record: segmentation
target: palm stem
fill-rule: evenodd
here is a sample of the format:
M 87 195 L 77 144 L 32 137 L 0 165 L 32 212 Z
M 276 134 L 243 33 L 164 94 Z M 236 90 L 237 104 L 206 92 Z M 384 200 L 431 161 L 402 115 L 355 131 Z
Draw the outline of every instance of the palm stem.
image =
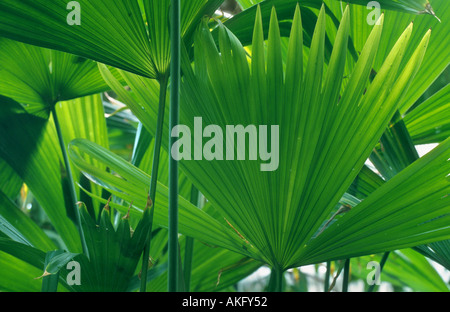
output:
M 185 291 L 188 292 L 190 291 L 190 283 L 192 267 L 193 251 L 194 243 L 194 239 L 191 237 L 186 237 L 185 248 L 184 266 L 183 267 L 184 275 L 185 287 Z
M 282 292 L 283 290 L 283 283 L 284 271 L 278 268 L 272 268 L 272 269 L 269 281 L 268 290 L 270 292 Z
M 178 258 L 178 280 L 177 287 L 178 287 L 177 291 L 182 292 L 186 292 L 184 276 L 183 271 L 181 255 L 181 248 L 179 242 L 178 243 L 178 254 L 177 252 Z
M 343 283 L 342 292 L 348 292 L 349 277 L 350 273 L 350 259 L 346 259 L 348 260 L 345 260 L 344 269 L 343 275 L 344 273 L 343 279 Z
M 149 233 L 143 253 L 142 263 L 140 292 L 145 292 L 147 283 L 148 266 L 153 221 L 155 205 L 155 200 L 160 156 L 161 145 L 163 132 L 164 118 L 166 94 L 167 94 L 167 76 L 164 76 L 160 81 L 160 92 L 158 113 L 153 155 L 151 176 L 150 183 L 149 195 L 152 205 L 150 212 L 150 226 Z
M 48 276 L 43 277 L 41 289 L 41 292 L 57 292 L 58 285 L 59 281 L 59 272 L 55 273 Z
M 325 275 L 324 290 L 326 292 L 328 292 L 330 284 L 329 281 L 330 283 L 331 267 L 331 261 L 328 261 L 326 264 L 326 271 Z
M 192 267 L 193 252 L 194 244 L 194 239 L 191 237 L 186 237 L 185 248 L 184 267 L 184 271 L 185 291 L 188 292 L 190 291 L 190 283 Z M 192 185 L 191 194 L 191 203 L 197 206 L 198 206 L 199 192 L 194 185 Z
M 77 226 L 79 231 L 82 247 L 84 254 L 89 257 L 88 249 L 87 248 L 83 229 L 81 225 L 81 219 L 79 211 L 77 207 L 77 195 L 73 177 L 68 156 L 61 129 L 60 125 L 55 108 L 53 105 L 51 111 L 52 112 L 54 123 L 56 130 L 59 142 L 60 148 L 62 152 L 63 158 L 68 180 L 71 198 L 70 198 L 76 219 Z
M 169 198 L 168 229 L 169 233 L 168 242 L 168 292 L 176 292 L 178 289 L 178 215 L 178 162 L 170 152 L 169 161 Z M 180 78 L 180 47 L 181 43 L 180 34 L 180 0 L 171 0 L 171 60 L 170 75 L 171 79 L 170 114 L 170 123 L 169 132 L 179 123 L 179 100 Z M 175 139 L 169 134 L 169 151 L 170 151 Z

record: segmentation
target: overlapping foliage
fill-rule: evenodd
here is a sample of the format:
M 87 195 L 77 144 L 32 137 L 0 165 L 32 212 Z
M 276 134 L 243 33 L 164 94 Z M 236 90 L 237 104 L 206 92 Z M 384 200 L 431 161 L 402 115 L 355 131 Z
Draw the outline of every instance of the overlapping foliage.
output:
M 388 11 L 373 28 L 364 24 L 360 30 L 361 0 L 341 11 L 338 1 L 272 1 L 238 1 L 244 11 L 212 30 L 204 16 L 214 12 L 223 1 L 182 1 L 182 34 L 184 39 L 181 123 L 193 127 L 194 116 L 202 116 L 205 125 L 280 125 L 280 166 L 275 172 L 261 172 L 257 161 L 180 161 L 179 226 L 183 255 L 190 253 L 184 240 L 195 239 L 190 290 L 223 290 L 264 264 L 271 266 L 276 280 L 288 268 L 412 247 L 428 257 L 448 267 L 449 207 L 448 85 L 421 103 L 420 98 L 448 65 L 445 30 L 448 2 L 433 1 L 433 10 L 427 0 L 379 1 Z M 169 71 L 170 53 L 168 1 L 80 1 L 84 19 L 79 28 L 65 26 L 66 1 L 4 1 L 0 2 L 0 35 L 0 54 L 0 168 L 0 260 L 6 270 L 17 270 L 17 276 L 2 274 L 0 285 L 4 290 L 18 290 L 49 267 L 63 290 L 137 290 L 140 258 L 150 226 L 148 192 L 154 143 L 147 149 L 156 133 L 159 98 Z M 151 256 L 153 265 L 147 278 L 151 290 L 157 291 L 166 288 L 167 200 L 168 119 L 164 122 L 161 160 L 155 201 Z M 97 94 L 111 88 L 141 122 L 138 130 L 135 145 L 130 163 L 110 150 L 102 98 Z M 64 142 L 70 142 L 69 151 L 78 196 L 87 206 L 80 209 L 89 255 L 81 255 L 81 246 L 67 194 L 67 183 L 53 118 L 48 113 L 54 106 L 62 123 Z M 13 203 L 23 181 L 30 188 L 53 227 L 44 231 Z M 64 264 L 74 258 L 83 264 L 83 286 L 67 286 Z M 421 159 L 401 157 L 415 143 L 441 143 Z M 209 200 L 201 210 L 190 202 L 192 184 Z M 375 152 L 380 158 L 376 165 L 386 182 L 363 164 Z M 341 204 L 351 204 L 352 209 L 334 220 L 330 220 Z M 54 290 L 52 275 L 44 277 L 41 290 Z M 428 281 L 420 288 L 421 279 L 415 280 L 417 289 L 445 289 Z M 32 280 L 29 290 L 40 290 L 41 280 Z M 107 210 L 102 209 L 111 193 L 114 197 Z M 280 281 L 272 280 L 272 289 L 280 290 Z M 406 137 L 396 136 L 395 129 L 406 131 Z M 411 13 L 419 14 L 413 26 Z M 14 39 L 44 47 L 29 46 Z M 444 23 L 433 17 L 436 12 Z M 410 255 L 419 264 L 418 256 Z

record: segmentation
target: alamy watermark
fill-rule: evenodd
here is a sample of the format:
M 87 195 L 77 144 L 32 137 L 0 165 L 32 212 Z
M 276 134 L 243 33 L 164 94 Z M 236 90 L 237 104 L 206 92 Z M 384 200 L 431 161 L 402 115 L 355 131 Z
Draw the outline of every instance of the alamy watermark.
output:
M 81 25 L 81 6 L 79 2 L 77 1 L 71 1 L 67 3 L 66 9 L 70 11 L 67 16 L 67 24 L 71 26 L 77 25 Z
M 67 3 L 66 9 L 70 11 L 67 16 L 67 24 L 71 26 L 77 25 L 77 26 L 81 25 L 81 4 L 77 1 L 71 1 Z M 381 4 L 377 1 L 369 1 L 367 5 L 367 9 L 372 11 L 367 15 L 366 21 L 370 25 L 375 25 L 375 24 L 379 25 L 380 21 L 379 18 L 381 15 Z
M 261 171 L 274 171 L 278 169 L 279 163 L 279 125 L 270 125 L 270 142 L 268 138 L 269 134 L 269 126 L 265 125 L 259 125 L 258 127 L 254 125 L 226 125 L 224 129 L 217 125 L 208 125 L 203 128 L 203 122 L 202 117 L 194 117 L 194 126 L 193 133 L 187 125 L 178 125 L 174 126 L 171 132 L 171 136 L 179 139 L 173 143 L 171 150 L 172 158 L 178 161 L 183 160 L 206 160 L 211 161 L 215 160 L 219 161 L 224 160 L 258 160 L 262 161 L 260 168 Z M 204 138 L 209 139 L 203 144 Z M 248 141 L 248 148 L 245 146 Z
M 381 273 L 381 267 L 379 262 L 375 261 L 371 261 L 367 263 L 366 268 L 367 270 L 371 270 L 368 274 L 366 278 L 367 284 L 371 286 L 374 285 L 380 285 L 381 283 L 380 275 Z
M 73 285 L 80 286 L 81 284 L 81 267 L 79 262 L 75 261 L 71 261 L 67 263 L 66 268 L 66 269 L 71 271 L 67 273 L 66 281 L 69 286 L 75 286 Z
M 368 10 L 372 10 L 367 16 L 366 20 L 369 25 L 379 25 L 380 23 L 381 10 L 381 6 L 379 2 L 377 1 L 370 1 L 369 3 L 368 1 L 367 8 Z

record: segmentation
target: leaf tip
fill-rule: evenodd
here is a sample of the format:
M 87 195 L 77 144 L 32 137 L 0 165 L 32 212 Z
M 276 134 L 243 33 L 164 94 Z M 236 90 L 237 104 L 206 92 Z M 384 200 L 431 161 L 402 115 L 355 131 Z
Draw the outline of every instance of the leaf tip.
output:
M 108 199 L 108 200 L 105 206 L 104 205 L 104 210 L 110 212 L 110 208 L 109 204 L 111 200 L 111 195 Z
M 48 270 L 45 270 L 43 274 L 41 276 L 34 278 L 36 280 L 44 278 L 44 277 L 52 275 L 53 274 L 46 271 Z
M 151 206 L 152 208 L 153 204 L 153 203 L 149 195 L 148 194 L 147 199 L 146 205 L 144 211 L 146 211 L 150 209 Z
M 130 210 L 133 204 L 133 201 L 131 201 L 126 215 L 123 217 L 121 218 L 124 220 L 128 220 L 130 217 Z

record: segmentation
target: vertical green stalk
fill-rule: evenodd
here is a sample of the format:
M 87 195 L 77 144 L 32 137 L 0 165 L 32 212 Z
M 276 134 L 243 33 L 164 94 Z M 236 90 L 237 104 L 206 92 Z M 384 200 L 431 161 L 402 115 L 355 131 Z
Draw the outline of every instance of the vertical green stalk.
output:
M 142 263 L 140 292 L 146 292 L 148 266 L 153 220 L 155 205 L 155 201 L 157 182 L 160 157 L 160 152 L 163 132 L 164 118 L 166 96 L 167 92 L 167 83 L 168 79 L 166 75 L 160 79 L 160 91 L 158 113 L 153 155 L 149 195 L 152 205 L 150 212 L 150 226 L 149 233 L 143 253 Z
M 348 260 L 345 260 L 344 269 L 343 284 L 342 288 L 342 292 L 348 292 L 349 277 L 350 273 L 350 259 L 346 259 Z
M 177 291 L 180 292 L 186 292 L 184 276 L 183 271 L 181 255 L 181 248 L 179 242 L 178 244 L 178 280 L 177 284 L 178 288 Z
M 331 267 L 331 261 L 328 261 L 326 264 L 326 269 L 324 285 L 324 291 L 327 292 L 328 292 L 330 285 L 329 281 L 330 283 Z
M 181 43 L 180 32 L 180 0 L 171 0 L 171 59 L 170 74 L 171 80 L 170 101 L 169 154 L 169 214 L 168 229 L 169 233 L 168 242 L 168 292 L 176 292 L 178 288 L 178 213 L 178 161 L 173 157 L 171 147 L 173 146 L 174 140 L 171 135 L 172 130 L 179 122 L 179 112 L 180 68 L 180 47 Z
M 58 138 L 60 147 L 62 152 L 64 163 L 67 174 L 69 184 L 71 200 L 72 205 L 76 218 L 77 225 L 80 235 L 83 252 L 88 258 L 89 255 L 82 226 L 81 225 L 81 220 L 79 211 L 77 207 L 77 196 L 75 186 L 68 156 L 65 143 L 64 142 L 62 133 L 59 121 L 56 113 L 55 106 L 52 106 L 51 112 L 52 112 L 54 122 L 57 133 Z
M 272 268 L 270 277 L 269 281 L 268 290 L 270 292 L 282 292 L 283 290 L 283 285 L 284 271 L 278 268 Z
M 41 292 L 57 292 L 58 285 L 59 281 L 59 272 L 55 273 L 48 276 L 43 277 L 41 289 Z
M 185 286 L 185 291 L 188 292 L 190 291 L 190 283 L 192 267 L 193 251 L 194 243 L 194 239 L 191 237 L 186 237 L 185 247 L 184 268 L 183 267 Z
M 194 239 L 191 237 L 186 237 L 185 247 L 184 268 L 183 270 L 184 274 L 185 287 L 185 291 L 188 292 L 190 291 L 190 283 L 192 267 L 193 252 L 194 244 Z M 199 204 L 198 202 L 199 200 L 199 192 L 194 185 L 192 185 L 191 192 L 191 203 L 197 206 L 198 208 Z

